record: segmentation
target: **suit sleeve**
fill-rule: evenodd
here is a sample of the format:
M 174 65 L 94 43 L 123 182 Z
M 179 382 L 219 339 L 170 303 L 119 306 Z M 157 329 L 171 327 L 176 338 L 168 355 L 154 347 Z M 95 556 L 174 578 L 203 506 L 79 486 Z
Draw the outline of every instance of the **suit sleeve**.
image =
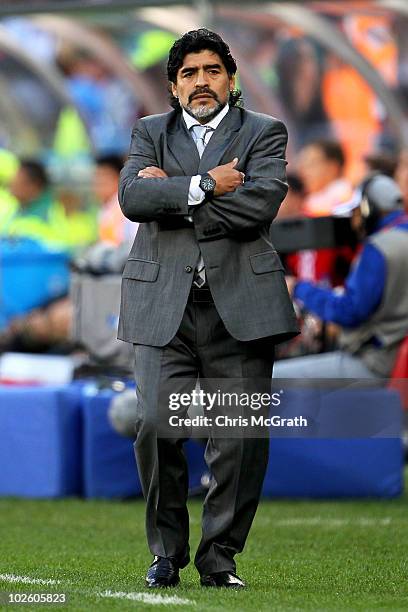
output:
M 250 151 L 246 167 L 242 169 L 246 175 L 245 183 L 234 191 L 214 198 L 206 204 L 194 210 L 193 219 L 195 225 L 197 238 L 201 240 L 209 240 L 240 233 L 246 230 L 254 230 L 272 222 L 276 215 L 288 189 L 286 181 L 286 165 L 285 154 L 288 136 L 286 128 L 282 122 L 275 120 L 265 127 Z
M 157 221 L 172 218 L 182 217 L 188 215 L 188 199 L 191 177 L 185 176 L 178 176 L 163 178 L 143 178 L 138 176 L 139 171 L 149 166 L 159 166 L 154 145 L 143 120 L 138 120 L 132 132 L 131 145 L 128 159 L 120 174 L 119 189 L 119 201 L 123 214 L 132 221 L 141 222 Z

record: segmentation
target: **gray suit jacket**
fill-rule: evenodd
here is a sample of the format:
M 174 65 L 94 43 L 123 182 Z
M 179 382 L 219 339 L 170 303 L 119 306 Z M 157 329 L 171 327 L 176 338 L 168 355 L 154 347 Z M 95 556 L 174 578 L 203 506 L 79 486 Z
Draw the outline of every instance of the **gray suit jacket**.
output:
M 119 199 L 122 210 L 126 217 L 141 224 L 123 273 L 120 320 L 118 337 L 128 342 L 164 347 L 174 336 L 180 324 L 186 305 L 200 251 L 204 260 L 207 278 L 217 310 L 229 333 L 238 340 L 245 341 L 271 336 L 279 343 L 298 334 L 296 319 L 286 285 L 281 261 L 269 238 L 269 228 L 287 191 L 285 151 L 288 134 L 283 123 L 269 116 L 233 107 L 222 120 L 212 136 L 200 160 L 195 144 L 178 111 L 141 118 L 133 129 L 129 158 L 121 173 Z M 235 157 L 239 158 L 237 169 L 246 173 L 245 183 L 233 192 L 217 197 L 193 209 L 193 224 L 185 219 L 189 214 L 188 195 L 191 176 L 204 173 L 218 165 L 231 161 Z M 138 171 L 148 166 L 158 166 L 167 173 L 168 178 L 140 178 Z

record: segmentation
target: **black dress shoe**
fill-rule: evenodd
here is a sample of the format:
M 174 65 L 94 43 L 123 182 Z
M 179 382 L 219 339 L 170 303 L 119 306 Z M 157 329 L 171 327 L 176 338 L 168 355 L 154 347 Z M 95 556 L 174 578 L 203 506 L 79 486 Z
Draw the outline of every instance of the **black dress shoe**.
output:
M 240 589 L 245 588 L 245 584 L 235 573 L 226 571 L 224 572 L 219 572 L 211 574 L 206 576 L 202 576 L 200 581 L 202 586 L 207 587 L 224 587 L 229 588 Z
M 173 587 L 180 583 L 179 572 L 179 566 L 175 558 L 169 557 L 170 558 L 155 556 L 153 561 L 148 570 L 146 577 L 146 585 L 150 588 L 160 588 Z

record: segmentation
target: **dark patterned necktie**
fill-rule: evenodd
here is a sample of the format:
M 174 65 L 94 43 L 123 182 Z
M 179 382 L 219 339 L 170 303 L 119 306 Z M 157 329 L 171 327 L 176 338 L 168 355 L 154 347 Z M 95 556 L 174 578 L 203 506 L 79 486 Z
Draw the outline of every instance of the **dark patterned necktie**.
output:
M 214 129 L 205 125 L 197 124 L 190 128 L 193 134 L 193 138 L 195 142 L 200 158 L 201 158 L 207 143 L 206 140 L 207 134 L 215 130 Z M 205 271 L 204 262 L 201 255 L 195 271 L 193 283 L 198 287 L 202 287 L 206 281 L 206 275 Z
M 193 138 L 195 141 L 200 158 L 201 158 L 207 143 L 206 140 L 207 134 L 214 130 L 212 128 L 205 125 L 195 124 L 197 125 L 193 125 L 191 129 L 193 133 Z

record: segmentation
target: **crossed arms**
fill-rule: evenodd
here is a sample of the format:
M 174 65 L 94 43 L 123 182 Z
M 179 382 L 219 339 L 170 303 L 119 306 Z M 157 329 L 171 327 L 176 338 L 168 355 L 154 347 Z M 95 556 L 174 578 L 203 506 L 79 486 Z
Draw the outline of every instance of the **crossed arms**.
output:
M 235 160 L 209 171 L 217 181 L 217 189 L 212 199 L 194 209 L 193 217 L 197 238 L 203 240 L 238 233 L 248 229 L 252 230 L 271 223 L 278 211 L 287 191 L 285 151 L 287 142 L 287 132 L 285 126 L 279 121 L 271 119 L 264 127 L 248 153 L 246 167 L 241 169 L 245 172 L 246 180 L 242 184 L 242 173 L 234 167 L 238 164 Z M 150 136 L 143 121 L 138 121 L 133 131 L 129 158 L 121 174 L 119 190 L 119 201 L 124 215 L 132 221 L 145 222 L 167 220 L 170 216 L 183 218 L 191 214 L 188 205 L 188 196 L 191 176 L 168 176 L 159 167 L 153 141 Z

